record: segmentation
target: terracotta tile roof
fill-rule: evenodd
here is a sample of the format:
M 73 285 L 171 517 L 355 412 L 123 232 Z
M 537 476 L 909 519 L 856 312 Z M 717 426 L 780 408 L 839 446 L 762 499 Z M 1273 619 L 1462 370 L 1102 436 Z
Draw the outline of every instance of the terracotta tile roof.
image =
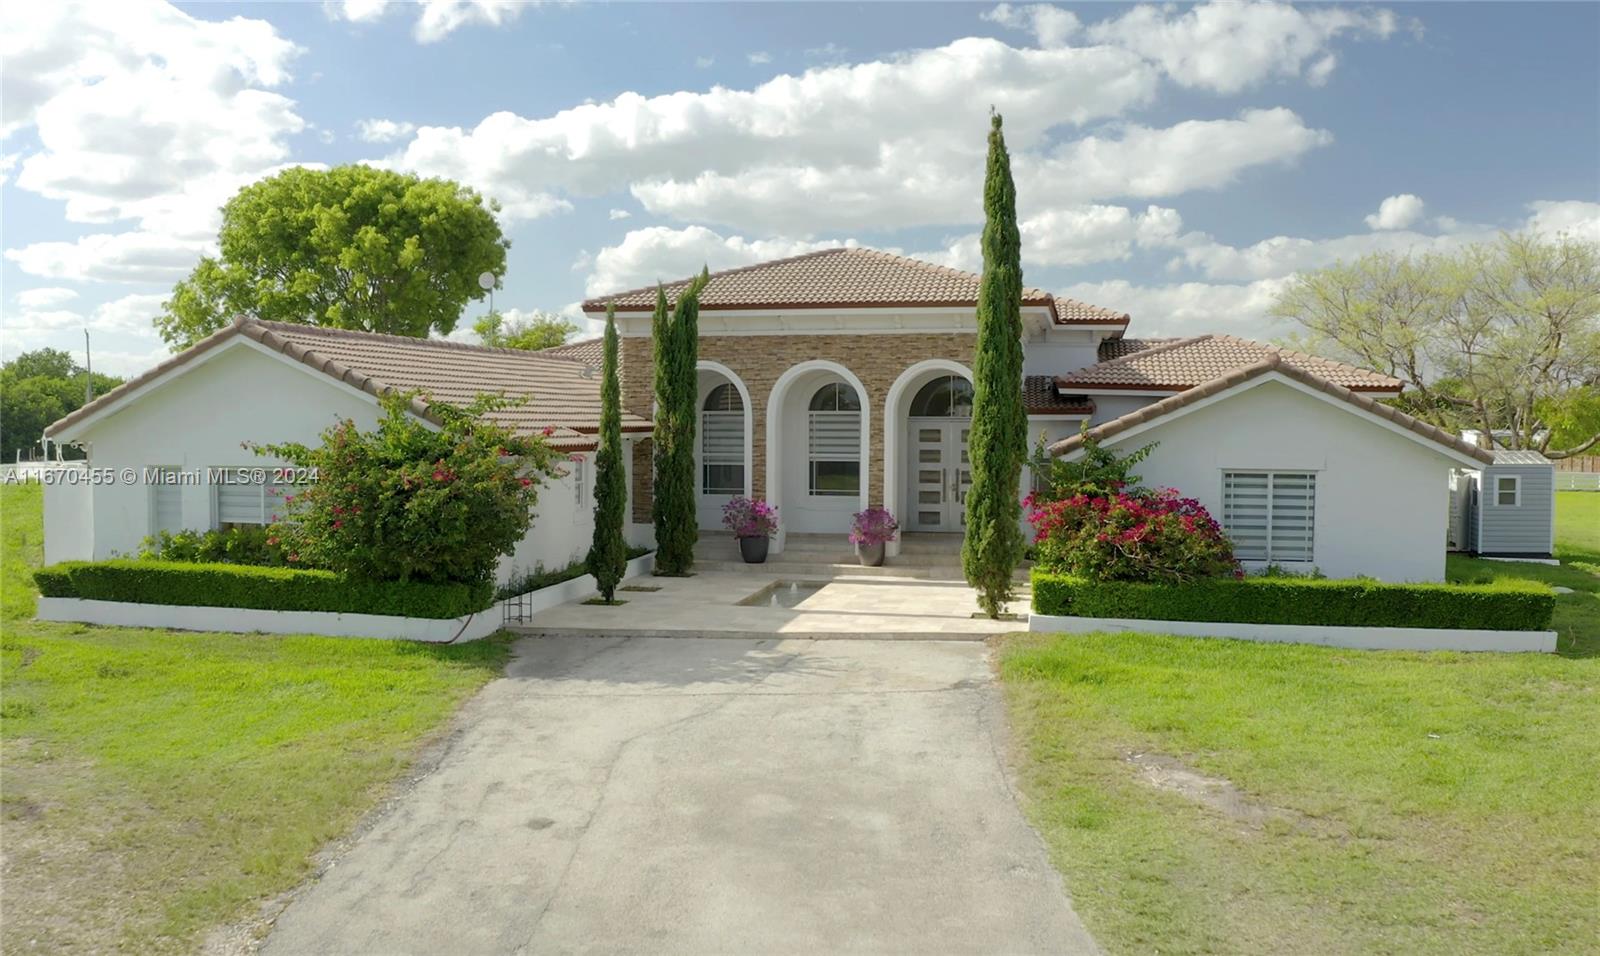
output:
M 1270 356 L 1280 356 L 1284 364 L 1357 391 L 1400 391 L 1404 383 L 1387 376 L 1340 362 L 1227 335 L 1203 335 L 1164 342 L 1057 377 L 1056 385 L 1063 390 L 1127 389 L 1179 391 L 1207 383 L 1231 371 L 1258 363 Z
M 1269 350 L 1265 357 L 1258 362 L 1232 370 L 1212 380 L 1089 429 L 1088 434 L 1098 440 L 1107 439 L 1136 426 L 1163 416 L 1270 372 L 1275 372 L 1335 397 L 1443 447 L 1485 463 L 1494 462 L 1493 453 L 1448 431 L 1426 423 L 1364 394 L 1323 378 L 1294 361 L 1291 353 Z M 1074 435 L 1050 445 L 1047 451 L 1053 456 L 1065 455 L 1081 446 L 1083 435 Z
M 527 436 L 553 429 L 548 439 L 556 449 L 592 450 L 599 419 L 599 381 L 584 362 L 571 358 L 510 349 L 497 349 L 438 340 L 323 328 L 240 317 L 231 325 L 51 425 L 45 432 L 53 435 L 124 397 L 153 379 L 236 336 L 244 336 L 369 394 L 417 391 L 449 404 L 465 405 L 482 392 L 530 399 L 526 404 L 493 412 L 487 417 Z M 624 431 L 650 431 L 650 422 L 624 411 Z M 413 400 L 414 412 L 432 418 L 425 400 Z
M 1107 361 L 1180 340 L 1172 337 L 1162 338 L 1124 338 L 1104 339 L 1099 346 L 1098 353 L 1100 361 Z
M 714 273 L 700 298 L 702 310 L 960 306 L 976 304 L 980 275 L 866 248 L 834 248 Z M 614 302 L 619 312 L 653 311 L 656 299 L 655 285 L 588 299 L 581 307 L 587 312 L 603 312 L 608 302 Z M 1022 290 L 1024 304 L 1047 305 L 1054 301 L 1048 293 L 1032 288 Z M 674 300 L 691 280 L 687 278 L 663 284 L 669 300 Z
M 1057 296 L 1053 298 L 1055 325 L 1101 325 L 1112 324 L 1127 325 L 1130 320 L 1129 314 L 1101 307 L 1064 297 Z
M 1029 415 L 1093 415 L 1094 403 L 1081 397 L 1065 397 L 1059 394 L 1050 375 L 1032 375 L 1024 377 L 1024 406 Z
M 604 342 L 602 338 L 597 338 L 582 340 L 540 350 L 537 354 L 578 360 L 597 369 L 603 365 Z M 621 356 L 619 348 L 619 362 Z

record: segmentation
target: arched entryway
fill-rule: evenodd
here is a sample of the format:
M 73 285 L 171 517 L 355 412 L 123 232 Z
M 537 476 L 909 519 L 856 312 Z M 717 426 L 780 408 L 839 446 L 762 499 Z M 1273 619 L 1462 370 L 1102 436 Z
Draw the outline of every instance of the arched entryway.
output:
M 752 496 L 752 443 L 753 419 L 749 394 L 743 382 L 727 367 L 714 362 L 702 361 L 698 364 L 698 417 L 696 440 L 696 480 L 697 524 L 702 529 L 721 529 L 723 506 L 735 495 Z
M 766 460 L 767 500 L 780 509 L 780 548 L 787 533 L 843 534 L 849 531 L 851 514 L 868 506 L 870 454 L 870 411 L 865 387 L 853 372 L 835 362 L 813 359 L 790 368 L 775 382 L 768 402 Z
M 971 371 L 956 361 L 933 358 L 906 369 L 890 389 L 885 406 L 885 506 L 894 514 L 905 532 L 962 532 L 964 525 L 966 492 L 972 480 L 967 448 L 970 431 L 972 399 Z

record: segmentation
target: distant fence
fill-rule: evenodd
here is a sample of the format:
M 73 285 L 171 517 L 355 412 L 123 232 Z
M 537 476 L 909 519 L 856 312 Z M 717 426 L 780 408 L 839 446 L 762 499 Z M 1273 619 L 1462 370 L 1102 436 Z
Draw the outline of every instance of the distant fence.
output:
M 1600 456 L 1575 456 L 1567 458 L 1554 460 L 1555 468 L 1559 471 L 1586 473 L 1600 473 Z
M 1557 491 L 1593 491 L 1600 492 L 1600 473 L 1592 473 L 1558 470 L 1555 473 L 1555 486 Z
M 88 467 L 85 461 L 46 461 L 25 461 L 8 464 L 0 464 L 0 482 L 15 483 L 20 481 L 41 480 L 43 475 L 47 472 L 71 469 L 82 469 Z

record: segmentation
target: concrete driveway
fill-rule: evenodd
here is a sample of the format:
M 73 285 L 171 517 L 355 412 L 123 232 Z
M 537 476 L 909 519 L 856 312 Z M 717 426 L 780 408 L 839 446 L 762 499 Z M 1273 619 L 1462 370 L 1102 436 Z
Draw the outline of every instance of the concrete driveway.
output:
M 467 705 L 463 725 L 436 767 L 388 810 L 283 911 L 265 945 L 267 953 L 858 952 L 1095 952 L 1036 836 L 1022 818 L 1001 763 L 999 699 L 980 643 L 590 637 L 523 640 L 507 673 Z

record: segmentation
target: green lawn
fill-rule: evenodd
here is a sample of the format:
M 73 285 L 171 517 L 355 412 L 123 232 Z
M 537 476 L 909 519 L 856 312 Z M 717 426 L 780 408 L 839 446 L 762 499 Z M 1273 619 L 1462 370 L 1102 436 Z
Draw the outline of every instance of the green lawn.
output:
M 1026 803 L 1092 933 L 1110 953 L 1423 954 L 1593 953 L 1600 934 L 1595 875 L 1600 872 L 1600 733 L 1600 579 L 1583 568 L 1451 559 L 1451 578 L 1528 577 L 1576 589 L 1558 600 L 1559 655 L 1372 652 L 1144 635 L 1019 636 L 1003 641 L 999 661 Z M 1558 504 L 1563 557 L 1593 549 L 1596 494 L 1570 502 L 1565 494 Z
M 1556 537 L 1557 556 L 1565 560 L 1582 560 L 1593 563 L 1600 562 L 1600 492 L 1569 491 L 1556 493 L 1557 520 Z
M 0 598 L 5 603 L 0 665 L 4 694 L 0 714 L 0 809 L 3 813 L 5 912 L 0 944 L 3 951 L 189 951 L 206 928 L 248 912 L 252 900 L 286 889 L 305 877 L 312 852 L 345 830 L 374 802 L 465 699 L 502 669 L 508 648 L 498 640 L 445 648 L 376 640 L 200 634 L 35 623 L 26 566 L 39 560 L 39 488 L 0 487 Z

